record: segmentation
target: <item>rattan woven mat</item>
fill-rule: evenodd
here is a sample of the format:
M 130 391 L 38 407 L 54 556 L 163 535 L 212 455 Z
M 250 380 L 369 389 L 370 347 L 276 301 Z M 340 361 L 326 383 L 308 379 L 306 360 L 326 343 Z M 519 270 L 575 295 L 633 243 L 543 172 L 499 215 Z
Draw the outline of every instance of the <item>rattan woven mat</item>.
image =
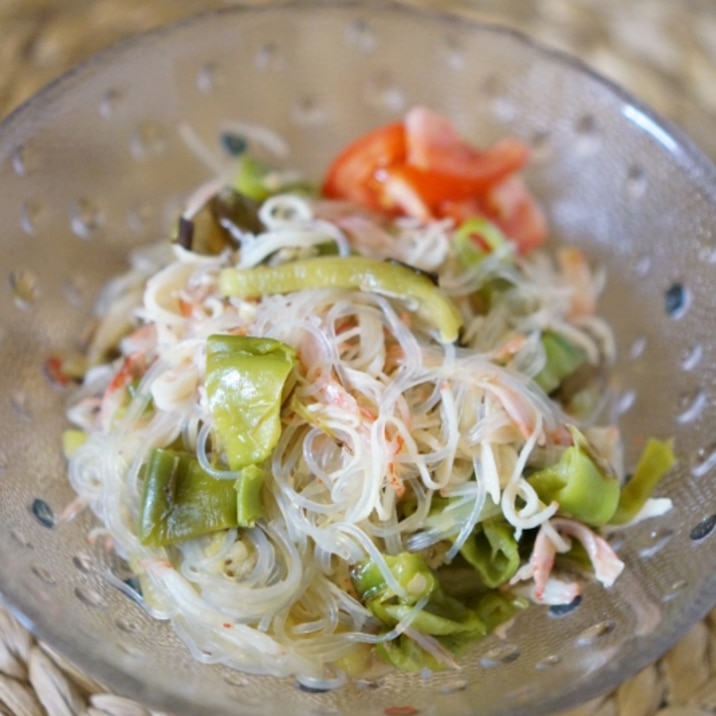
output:
M 716 4 L 707 0 L 463 0 L 477 16 L 521 29 L 559 48 L 578 54 L 590 65 L 628 88 L 685 130 L 716 159 L 716 49 Z M 29 96 L 70 67 L 113 42 L 221 3 L 217 0 L 0 0 L 0 116 L 5 116 Z M 147 716 L 157 713 L 111 693 L 64 661 L 44 644 L 39 644 L 8 614 L 0 609 L 0 714 L 14 716 Z M 612 693 L 578 707 L 563 716 L 699 716 L 716 713 L 716 609 L 656 663 L 650 665 Z M 421 4 L 445 8 L 453 3 L 449 0 L 427 0 Z

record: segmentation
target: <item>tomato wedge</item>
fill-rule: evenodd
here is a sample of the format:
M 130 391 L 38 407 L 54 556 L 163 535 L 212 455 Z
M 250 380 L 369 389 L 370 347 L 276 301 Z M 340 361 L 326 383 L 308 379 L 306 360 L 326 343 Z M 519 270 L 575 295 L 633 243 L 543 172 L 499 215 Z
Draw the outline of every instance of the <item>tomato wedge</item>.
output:
M 512 176 L 495 187 L 485 195 L 479 198 L 470 198 L 460 201 L 445 201 L 440 206 L 440 216 L 452 218 L 458 226 L 473 217 L 484 217 L 495 223 L 508 238 L 515 243 L 520 253 L 527 253 L 543 244 L 547 237 L 547 222 L 544 213 L 519 176 Z
M 423 107 L 416 107 L 407 113 L 404 121 L 406 133 L 407 156 L 406 164 L 441 175 L 448 175 L 460 179 L 476 193 L 480 192 L 521 169 L 528 163 L 529 151 L 522 142 L 514 138 L 507 138 L 499 141 L 485 151 L 479 150 L 462 139 L 447 118 Z M 464 197 L 450 195 L 446 190 L 446 198 L 459 200 Z
M 460 146 L 464 148 L 464 144 L 449 119 L 435 112 L 423 107 L 415 107 L 407 112 L 404 119 L 406 133 L 407 155 L 407 163 L 424 169 L 435 168 L 436 164 L 440 165 L 443 152 L 453 152 L 456 146 Z
M 540 245 L 546 239 L 546 223 L 541 210 L 517 174 L 529 161 L 529 150 L 519 139 L 511 138 L 500 140 L 486 150 L 477 149 L 461 138 L 448 118 L 424 107 L 415 107 L 406 114 L 404 120 L 373 130 L 348 146 L 332 161 L 323 186 L 323 195 L 329 198 L 349 200 L 372 210 L 411 216 L 423 221 L 446 217 L 453 218 L 457 224 L 476 215 L 495 222 L 520 250 L 526 252 Z
M 542 209 L 527 188 L 521 177 L 513 176 L 491 191 L 488 197 L 489 212 L 506 235 L 515 242 L 522 253 L 527 253 L 543 244 L 547 237 L 547 221 Z
M 387 208 L 380 176 L 380 171 L 396 164 L 405 163 L 407 151 L 405 136 L 405 128 L 402 122 L 397 122 L 372 131 L 352 143 L 339 154 L 331 164 L 322 188 L 323 194 L 328 198 L 349 200 L 375 210 L 386 210 Z
M 505 140 L 484 153 L 471 167 L 469 171 L 459 172 L 447 172 L 440 169 L 426 169 L 410 164 L 399 164 L 387 167 L 380 173 L 384 181 L 386 194 L 393 199 L 395 192 L 391 185 L 397 183 L 404 187 L 409 187 L 434 216 L 441 216 L 440 206 L 443 201 L 460 201 L 480 196 L 510 177 L 523 166 L 527 160 L 527 152 L 523 145 L 515 140 Z M 401 206 L 406 212 L 412 214 L 406 206 Z

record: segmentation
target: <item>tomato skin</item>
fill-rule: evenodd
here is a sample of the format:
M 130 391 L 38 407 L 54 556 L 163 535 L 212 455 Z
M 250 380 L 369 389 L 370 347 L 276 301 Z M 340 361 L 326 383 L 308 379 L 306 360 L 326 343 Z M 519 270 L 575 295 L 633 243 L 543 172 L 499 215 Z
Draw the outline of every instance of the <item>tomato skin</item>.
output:
M 497 142 L 488 149 L 479 153 L 468 163 L 461 168 L 458 164 L 455 168 L 455 173 L 463 178 L 463 180 L 470 183 L 476 193 L 482 192 L 496 185 L 524 168 L 529 160 L 529 150 L 522 142 L 515 138 L 506 138 Z M 443 163 L 435 167 L 435 171 L 449 173 L 449 165 L 446 159 Z
M 378 128 L 364 135 L 349 145 L 334 159 L 329 168 L 322 189 L 323 195 L 329 198 L 350 200 L 374 210 L 383 210 L 387 209 L 380 178 L 381 170 L 406 161 L 407 152 L 405 128 L 402 121 Z
M 427 108 L 418 106 L 411 109 L 405 114 L 404 123 L 406 131 L 407 157 L 407 162 L 414 166 L 426 169 L 439 165 L 444 152 L 452 152 L 457 145 L 464 144 L 449 119 Z
M 457 225 L 477 215 L 494 222 L 507 237 L 515 243 L 520 253 L 526 254 L 542 245 L 547 237 L 547 221 L 541 207 L 527 189 L 521 177 L 514 175 L 502 182 L 481 198 L 471 198 L 461 201 L 446 201 L 440 205 L 440 216 L 452 218 Z
M 515 242 L 520 252 L 526 254 L 542 245 L 546 240 L 548 231 L 546 218 L 542 209 L 525 185 L 521 177 L 513 176 L 492 192 L 493 210 L 497 211 L 495 218 L 496 222 L 507 236 Z M 509 202 L 505 201 L 503 196 L 507 193 L 511 194 Z M 499 196 L 495 204 L 495 195 Z
M 435 218 L 431 204 L 422 191 L 420 185 L 423 180 L 429 184 L 430 176 L 424 177 L 421 171 L 407 165 L 396 165 L 381 171 L 382 187 L 384 202 L 392 209 L 397 209 L 400 213 L 417 218 L 422 221 L 428 221 Z
M 450 175 L 471 183 L 476 194 L 525 167 L 529 158 L 529 149 L 517 138 L 506 138 L 499 141 L 486 150 L 479 150 L 461 138 L 448 118 L 423 107 L 415 107 L 406 114 L 404 122 L 406 130 L 407 158 L 406 164 L 442 175 Z M 460 199 L 461 197 L 449 195 L 450 199 Z
M 422 221 L 450 217 L 458 225 L 471 217 L 480 216 L 495 222 L 523 254 L 537 247 L 546 239 L 546 221 L 541 209 L 517 174 L 529 161 L 529 149 L 519 140 L 513 137 L 500 140 L 486 150 L 478 150 L 460 137 L 448 118 L 422 107 L 416 107 L 407 113 L 404 120 L 375 129 L 352 143 L 337 156 L 330 166 L 323 187 L 323 194 L 328 198 L 348 200 L 375 211 L 412 216 Z
M 411 186 L 416 194 L 420 197 L 427 206 L 435 209 L 445 200 L 461 201 L 479 195 L 481 191 L 476 191 L 474 183 L 460 176 L 425 170 L 408 165 L 398 165 L 387 169 L 383 173 L 386 186 L 395 180 L 399 180 Z
M 388 167 L 380 172 L 387 188 L 395 180 L 411 187 L 413 191 L 431 211 L 434 216 L 440 216 L 439 205 L 446 201 L 461 201 L 481 196 L 507 179 L 524 166 L 527 159 L 527 151 L 523 144 L 515 140 L 505 140 L 473 160 L 473 164 L 463 172 L 447 172 L 432 168 L 427 169 L 409 164 L 398 164 Z
M 471 198 L 461 201 L 447 200 L 441 203 L 440 208 L 441 217 L 446 218 L 451 218 L 457 226 L 474 217 L 492 218 L 482 202 L 475 198 Z

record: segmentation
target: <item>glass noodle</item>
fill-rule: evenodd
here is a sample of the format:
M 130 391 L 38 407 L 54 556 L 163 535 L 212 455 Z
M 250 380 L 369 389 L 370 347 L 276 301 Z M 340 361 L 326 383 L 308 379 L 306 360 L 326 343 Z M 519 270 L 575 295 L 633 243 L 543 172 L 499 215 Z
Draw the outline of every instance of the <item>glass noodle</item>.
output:
M 292 675 L 313 688 L 334 688 L 355 670 L 351 658 L 370 668 L 374 646 L 408 638 L 442 667 L 454 665 L 454 657 L 439 638 L 417 627 L 432 596 L 415 597 L 390 560 L 405 552 L 417 553 L 439 574 L 459 559 L 480 526 L 498 518 L 525 548 L 513 590 L 534 597 L 532 545 L 548 544 L 554 555 L 585 536 L 570 527 L 555 500 L 544 500 L 528 476 L 554 463 L 572 442 L 568 427 L 578 425 L 621 481 L 624 473 L 617 438 L 594 423 L 602 405 L 598 400 L 580 413 L 546 392 L 536 380 L 549 360 L 542 339 L 546 332 L 561 337 L 579 350 L 595 382 L 615 356 L 610 326 L 584 304 L 595 305 L 602 278 L 570 253 L 518 252 L 508 240 L 471 263 L 457 252 L 453 219 L 382 216 L 351 203 L 285 187 L 296 175 L 277 172 L 263 179 L 280 187 L 258 203 L 259 232 L 224 224 L 233 244 L 215 253 L 201 253 L 168 241 L 133 254 L 129 273 L 109 284 L 100 302 L 102 316 L 88 353 L 92 361 L 68 414 L 84 436 L 70 456 L 69 478 L 80 499 L 96 513 L 115 548 L 141 580 L 143 602 L 153 615 L 170 620 L 197 658 L 259 674 Z M 295 365 L 280 390 L 280 435 L 261 467 L 266 476 L 261 491 L 262 514 L 253 526 L 234 526 L 163 546 L 145 544 L 138 533 L 147 466 L 155 449 L 169 447 L 194 457 L 209 477 L 234 484 L 244 473 L 227 465 L 207 389 L 207 340 L 216 334 L 274 339 L 295 351 Z M 458 308 L 462 323 L 459 342 L 446 342 L 416 308 L 419 298 L 356 286 L 319 286 L 283 293 L 280 288 L 256 298 L 225 295 L 221 277 L 224 270 L 284 265 L 325 252 L 349 261 L 355 254 L 379 261 L 390 260 L 437 277 L 440 290 Z M 378 570 L 389 603 L 406 605 L 392 623 L 383 624 L 355 584 L 355 566 L 369 562 Z M 211 155 L 207 160 L 216 176 L 187 200 L 184 220 L 196 222 L 204 206 L 229 183 L 226 165 Z M 244 136 L 284 152 L 281 141 L 264 129 L 241 127 Z M 211 154 L 186 126 L 183 137 L 202 157 Z M 622 567 L 609 554 L 611 569 L 598 574 L 609 585 Z M 564 581 L 550 574 L 545 594 L 559 593 Z M 498 285 L 505 299 L 490 303 L 484 297 Z

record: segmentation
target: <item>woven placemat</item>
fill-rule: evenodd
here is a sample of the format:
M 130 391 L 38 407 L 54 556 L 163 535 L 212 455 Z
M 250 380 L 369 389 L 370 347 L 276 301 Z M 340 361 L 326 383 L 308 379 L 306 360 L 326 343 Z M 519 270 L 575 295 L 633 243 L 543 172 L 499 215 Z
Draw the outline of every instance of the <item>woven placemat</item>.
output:
M 716 158 L 716 5 L 712 0 L 535 0 L 529 3 L 500 0 L 463 0 L 477 16 L 525 30 L 548 43 L 574 53 L 632 91 L 687 131 L 712 157 Z M 0 117 L 6 115 L 37 90 L 75 64 L 113 42 L 188 15 L 207 7 L 230 3 L 215 0 L 0 0 Z M 157 713 L 111 693 L 66 662 L 61 656 L 36 640 L 8 614 L 0 609 L 0 716 L 149 716 Z M 563 716 L 699 716 L 716 713 L 716 609 L 656 663 L 650 665 L 613 692 L 568 712 Z M 447 8 L 453 3 L 449 0 L 426 0 L 423 4 Z
M 98 683 L 79 671 L 46 645 L 39 643 L 6 612 L 0 610 L 0 714 L 10 716 L 170 716 L 152 710 L 123 697 L 110 693 Z M 716 712 L 716 609 L 705 620 L 699 623 L 674 647 L 657 662 L 648 666 L 613 692 L 566 712 L 561 716 L 704 716 Z

